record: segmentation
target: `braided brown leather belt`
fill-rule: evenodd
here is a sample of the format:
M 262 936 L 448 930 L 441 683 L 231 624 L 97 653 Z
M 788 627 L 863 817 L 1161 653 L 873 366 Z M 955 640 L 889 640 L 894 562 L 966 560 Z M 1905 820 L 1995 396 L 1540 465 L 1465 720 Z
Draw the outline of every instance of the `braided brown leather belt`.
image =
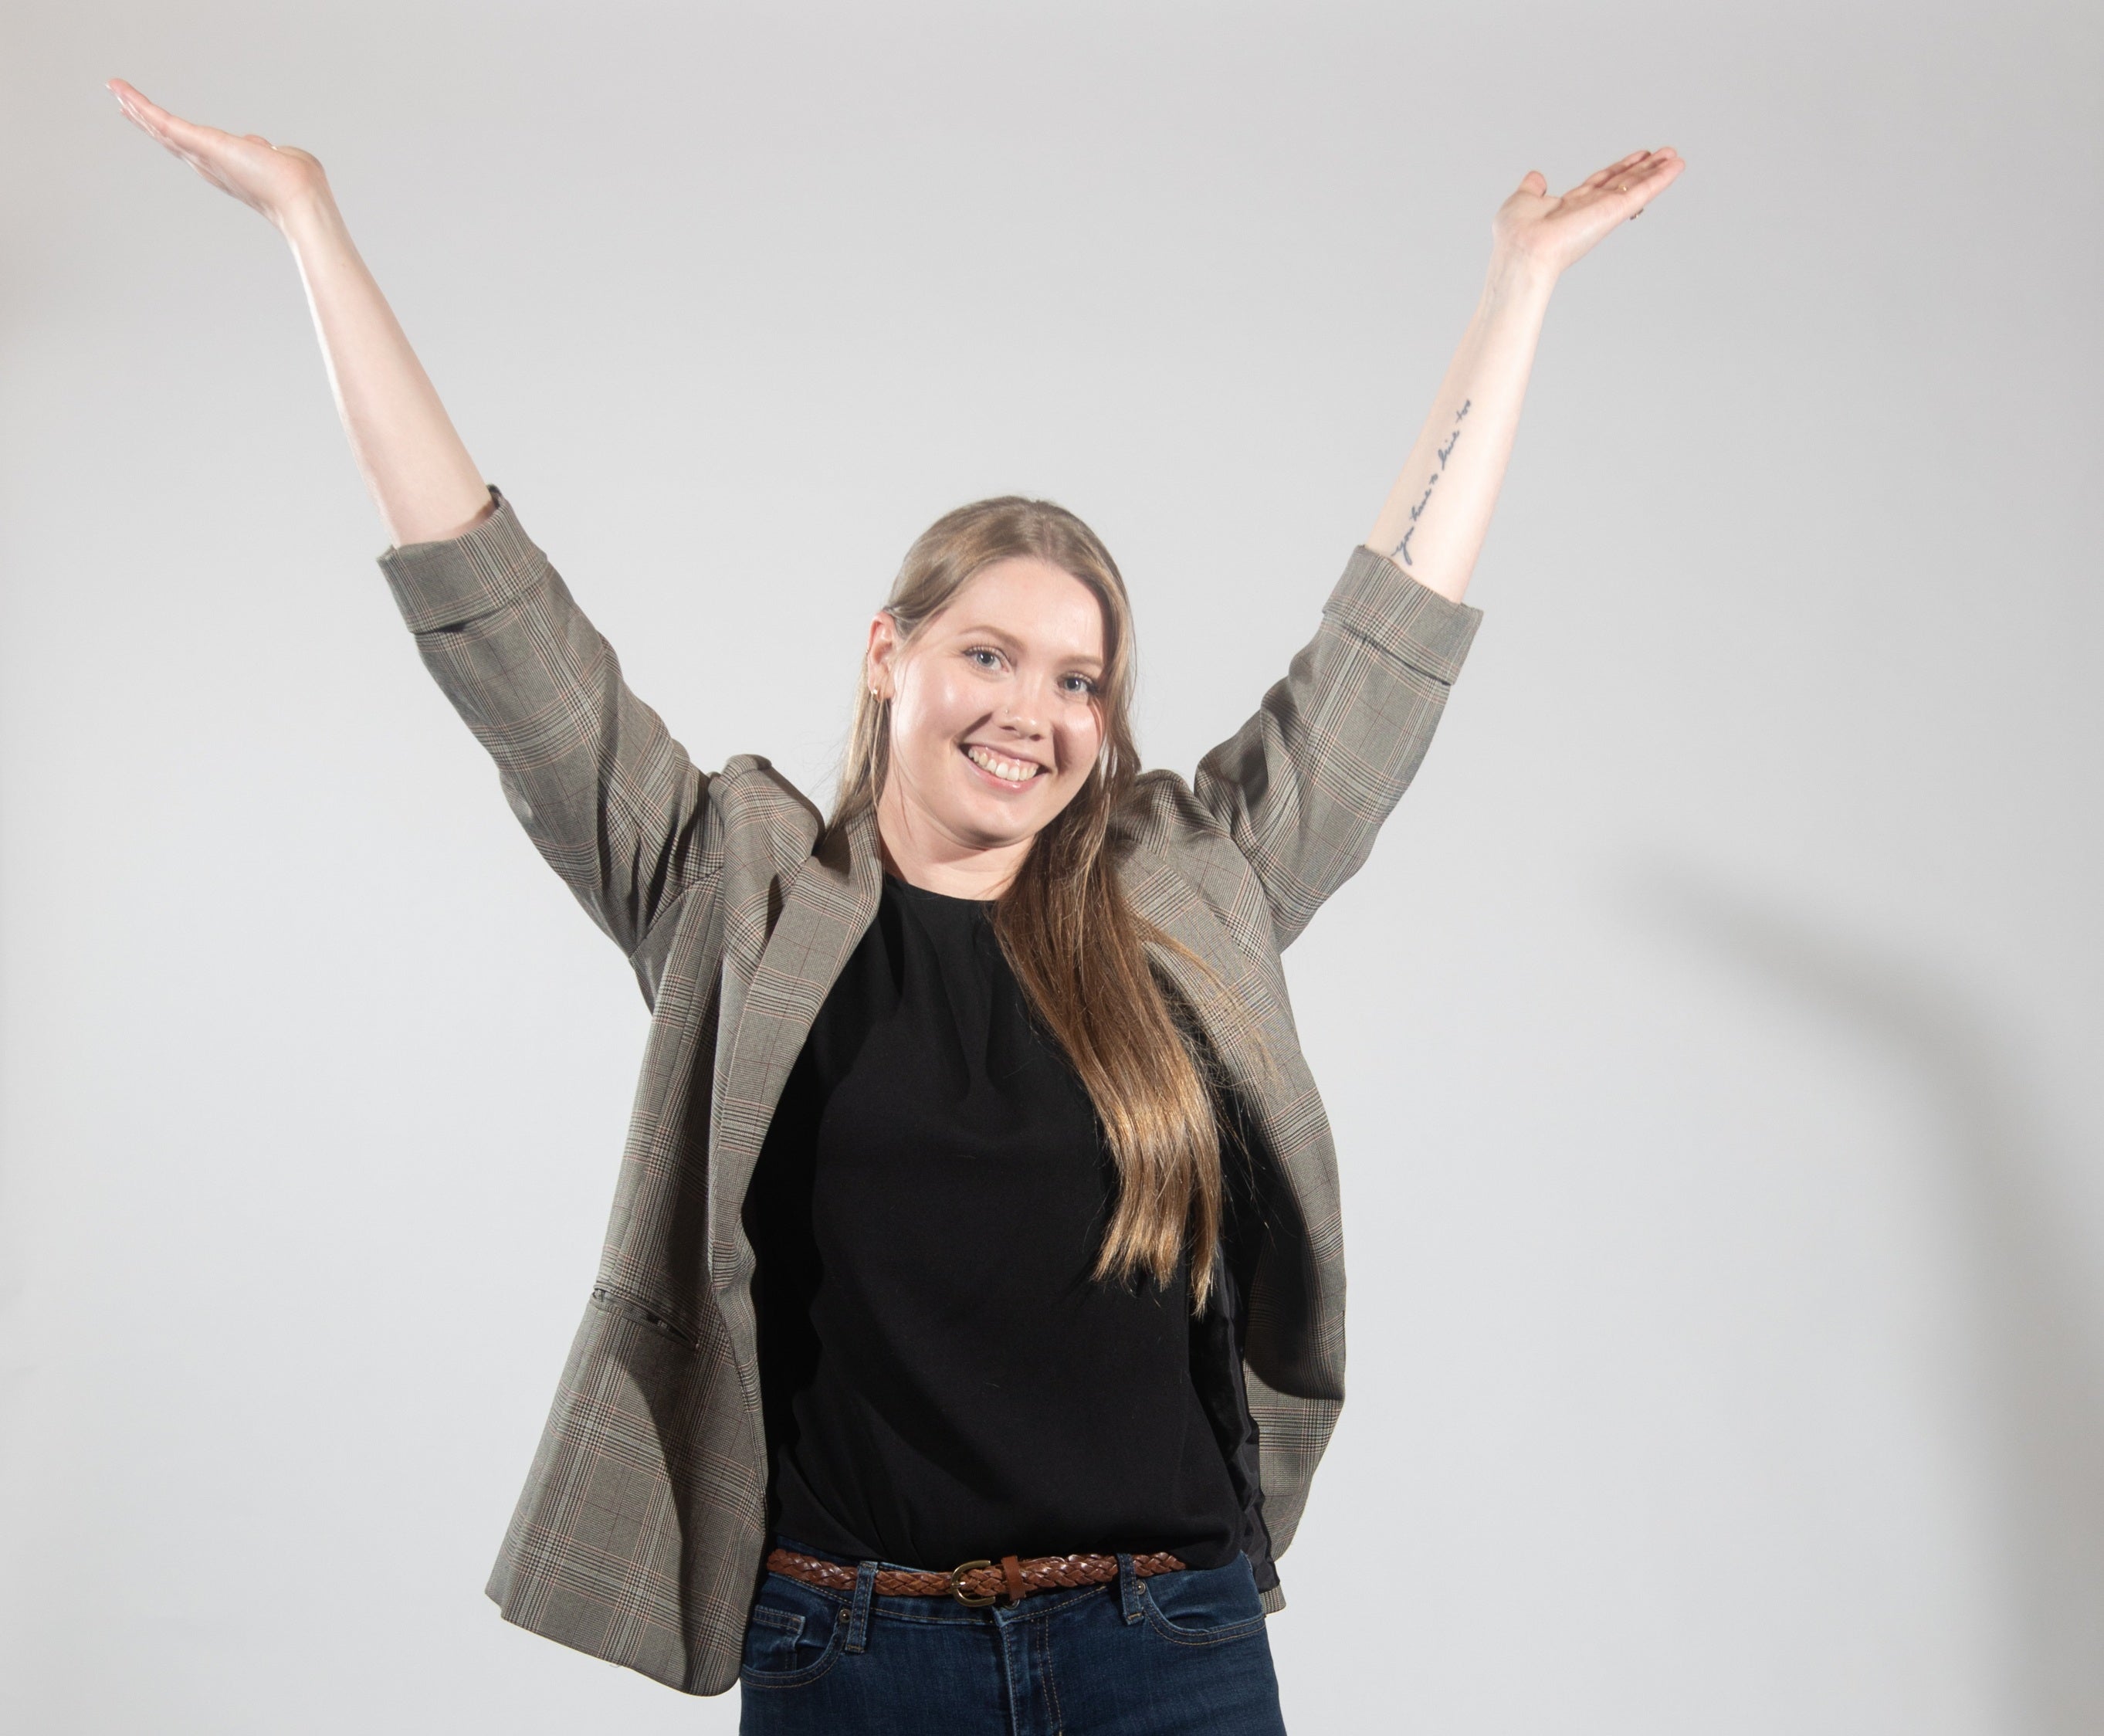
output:
M 1011 1604 L 1036 1591 L 1082 1587 L 1116 1582 L 1120 1570 L 1116 1555 L 1081 1555 L 1019 1559 L 1011 1554 L 996 1563 L 987 1560 L 968 1561 L 947 1573 L 885 1568 L 875 1574 L 875 1593 L 888 1596 L 954 1596 L 961 1603 L 974 1607 L 991 1604 L 1005 1595 Z M 858 1569 L 776 1547 L 765 1558 L 768 1570 L 831 1590 L 854 1591 L 858 1582 Z M 1135 1575 L 1143 1578 L 1186 1569 L 1186 1564 L 1172 1554 L 1163 1552 L 1133 1556 Z

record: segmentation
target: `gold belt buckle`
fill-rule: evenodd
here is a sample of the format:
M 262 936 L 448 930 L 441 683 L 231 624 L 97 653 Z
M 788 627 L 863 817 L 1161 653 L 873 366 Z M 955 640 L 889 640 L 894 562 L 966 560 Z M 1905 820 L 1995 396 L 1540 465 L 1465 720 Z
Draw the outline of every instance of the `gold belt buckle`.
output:
M 948 1575 L 951 1593 L 961 1604 L 970 1607 L 981 1607 L 989 1605 L 997 1601 L 999 1593 L 977 1595 L 968 1593 L 964 1587 L 962 1576 L 972 1570 L 991 1568 L 993 1564 L 986 1559 L 965 1562 L 951 1569 Z

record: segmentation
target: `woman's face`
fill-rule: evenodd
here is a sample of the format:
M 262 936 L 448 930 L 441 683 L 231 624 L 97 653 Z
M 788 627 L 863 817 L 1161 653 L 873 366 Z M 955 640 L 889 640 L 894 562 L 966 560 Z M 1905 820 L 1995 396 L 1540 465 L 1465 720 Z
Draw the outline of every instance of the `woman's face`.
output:
M 891 616 L 880 612 L 871 624 L 867 673 L 874 692 L 890 699 L 889 768 L 879 810 L 889 842 L 896 828 L 917 859 L 944 859 L 1024 844 L 1061 811 L 1084 785 L 1096 762 L 1103 729 L 1097 689 L 1104 669 L 1104 623 L 1095 593 L 1066 571 L 1035 557 L 1012 557 L 982 569 L 904 646 Z

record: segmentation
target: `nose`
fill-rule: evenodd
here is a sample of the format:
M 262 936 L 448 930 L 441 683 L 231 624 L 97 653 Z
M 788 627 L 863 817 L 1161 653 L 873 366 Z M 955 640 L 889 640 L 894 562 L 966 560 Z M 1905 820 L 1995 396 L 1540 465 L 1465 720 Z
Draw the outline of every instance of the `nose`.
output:
M 1045 734 L 1045 720 L 1050 714 L 1049 702 L 1040 682 L 1033 681 L 1016 682 L 1009 687 L 999 717 L 1001 726 L 1031 740 L 1039 739 Z

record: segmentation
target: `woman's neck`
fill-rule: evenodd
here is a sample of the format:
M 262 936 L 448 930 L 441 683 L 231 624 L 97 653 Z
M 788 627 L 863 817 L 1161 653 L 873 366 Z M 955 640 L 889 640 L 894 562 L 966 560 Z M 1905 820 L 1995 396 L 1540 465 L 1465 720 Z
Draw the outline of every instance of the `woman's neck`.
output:
M 887 788 L 876 806 L 881 862 L 886 872 L 911 886 L 953 897 L 983 901 L 996 900 L 1010 883 L 1027 855 L 1032 840 L 1026 837 L 1012 845 L 978 850 L 957 843 L 923 819 L 917 822 L 898 799 L 895 783 Z

